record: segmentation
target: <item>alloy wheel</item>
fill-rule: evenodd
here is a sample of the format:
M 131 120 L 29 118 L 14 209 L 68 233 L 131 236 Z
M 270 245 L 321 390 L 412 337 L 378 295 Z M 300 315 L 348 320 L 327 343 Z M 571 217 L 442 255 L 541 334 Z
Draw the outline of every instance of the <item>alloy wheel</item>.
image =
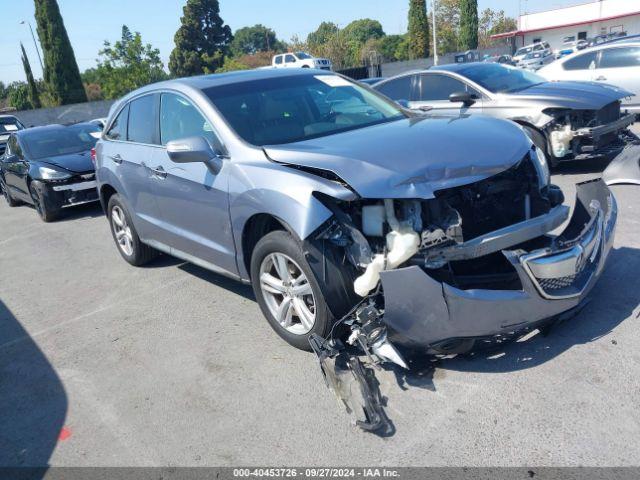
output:
M 300 335 L 306 334 L 314 328 L 316 317 L 316 301 L 309 281 L 300 267 L 293 259 L 282 253 L 273 253 L 266 256 L 261 263 L 260 272 L 260 288 L 266 304 L 271 314 L 284 329 L 293 334 Z
M 130 226 L 128 226 L 127 219 L 122 208 L 116 205 L 111 209 L 111 220 L 113 229 L 117 244 L 124 254 L 130 257 L 133 253 L 133 238 Z

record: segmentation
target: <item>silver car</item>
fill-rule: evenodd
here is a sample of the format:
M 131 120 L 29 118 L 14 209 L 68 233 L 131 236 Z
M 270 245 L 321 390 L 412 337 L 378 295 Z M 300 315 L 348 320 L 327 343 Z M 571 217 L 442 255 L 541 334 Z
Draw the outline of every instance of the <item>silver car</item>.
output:
M 482 114 L 514 121 L 526 129 L 533 141 L 547 156 L 552 166 L 564 161 L 615 158 L 634 136 L 627 129 L 635 120 L 635 115 L 622 111 L 620 102 L 633 94 L 621 88 L 584 82 L 549 82 L 535 73 L 504 65 L 488 63 L 458 64 L 435 67 L 425 71 L 410 72 L 383 81 L 373 86 L 376 90 L 414 110 L 426 110 L 432 113 L 457 115 Z
M 616 201 L 602 181 L 579 185 L 579 206 L 566 231 L 557 237 L 549 233 L 569 219 L 561 190 L 551 185 L 544 155 L 514 123 L 481 116 L 426 118 L 411 114 L 369 88 L 328 71 L 300 70 L 259 70 L 181 79 L 147 86 L 130 94 L 114 106 L 97 149 L 97 186 L 119 252 L 128 263 L 143 266 L 162 251 L 253 286 L 260 308 L 275 331 L 294 347 L 309 349 L 337 339 L 353 343 L 375 359 L 406 365 L 394 345 L 417 347 L 426 352 L 457 352 L 470 349 L 476 340 L 524 331 L 579 309 L 603 270 L 611 246 L 616 220 Z

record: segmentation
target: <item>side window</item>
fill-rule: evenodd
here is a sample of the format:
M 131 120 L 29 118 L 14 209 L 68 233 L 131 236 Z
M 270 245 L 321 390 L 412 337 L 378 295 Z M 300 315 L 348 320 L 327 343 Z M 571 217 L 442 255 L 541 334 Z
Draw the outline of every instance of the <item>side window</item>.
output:
M 640 66 L 640 48 L 636 47 L 627 47 L 625 48 L 614 48 L 602 50 L 599 68 L 617 68 L 636 67 Z
M 277 64 L 279 65 L 283 63 L 283 59 L 282 55 L 280 55 L 275 57 L 275 64 Z
M 154 95 L 147 95 L 134 100 L 130 103 L 127 136 L 127 140 L 131 142 L 147 144 L 155 144 L 155 125 L 156 127 L 155 114 Z
M 570 59 L 564 62 L 562 66 L 564 70 L 570 71 L 577 70 L 587 70 L 595 66 L 597 56 L 597 52 L 589 52 Z
M 288 63 L 295 63 L 296 60 L 294 56 L 290 54 L 287 54 L 285 57 L 285 62 Z
M 403 100 L 410 101 L 412 100 L 412 84 L 414 76 L 412 75 L 408 75 L 389 81 L 377 88 L 378 91 L 389 98 L 395 101 Z
M 453 93 L 467 91 L 466 85 L 458 80 L 444 75 L 435 74 L 431 75 L 421 75 L 420 92 L 419 99 L 423 101 L 436 100 L 448 100 L 450 95 Z
M 160 137 L 162 145 L 166 145 L 169 141 L 199 136 L 206 138 L 214 148 L 220 148 L 221 144 L 214 132 L 211 125 L 197 109 L 196 107 L 183 97 L 173 94 L 165 93 L 161 95 L 160 118 Z
M 109 130 L 105 135 L 106 139 L 117 140 L 126 140 L 127 125 L 128 121 L 129 111 L 129 104 L 127 104 L 121 111 L 115 120 L 112 124 Z

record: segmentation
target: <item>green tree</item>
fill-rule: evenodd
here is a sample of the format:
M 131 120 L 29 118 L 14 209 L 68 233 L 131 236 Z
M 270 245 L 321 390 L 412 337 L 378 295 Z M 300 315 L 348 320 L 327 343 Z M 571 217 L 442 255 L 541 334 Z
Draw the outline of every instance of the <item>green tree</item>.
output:
M 370 19 L 365 19 L 354 20 L 344 28 L 343 32 L 348 42 L 356 43 L 361 45 L 365 43 L 370 39 L 377 39 L 383 37 L 385 33 L 382 26 L 379 21 Z
M 181 25 L 175 35 L 174 40 L 176 45 L 170 56 L 169 67 L 171 74 L 177 77 L 196 75 L 206 73 L 213 73 L 223 65 L 225 56 L 228 52 L 229 45 L 233 38 L 231 28 L 225 24 L 219 13 L 219 0 L 187 0 L 181 20 Z
M 438 0 L 435 13 L 436 19 L 438 53 L 442 54 L 459 51 L 460 1 L 462 0 Z M 430 12 L 430 18 L 432 14 L 435 12 Z
M 476 49 L 478 46 L 478 15 L 477 0 L 460 0 L 460 22 L 459 47 L 463 50 L 467 50 Z
M 29 100 L 29 86 L 24 82 L 13 82 L 7 87 L 8 95 L 8 104 L 19 111 L 24 110 L 28 110 L 33 108 L 33 106 Z
M 319 47 L 325 44 L 329 41 L 331 37 L 335 35 L 339 30 L 338 26 L 334 23 L 330 22 L 323 22 L 319 25 L 318 29 L 310 33 L 307 37 L 307 43 L 310 49 Z
M 248 54 L 251 55 L 260 52 L 273 51 L 280 52 L 285 50 L 283 43 L 278 40 L 275 32 L 271 29 L 260 24 L 249 27 L 245 27 L 240 29 L 235 32 L 233 40 L 230 45 L 230 51 L 235 56 L 239 56 Z
M 41 108 L 41 104 L 37 87 L 30 65 L 25 49 L 21 41 L 20 43 L 21 51 L 21 58 L 23 66 L 27 80 L 28 90 L 28 95 L 29 101 L 33 108 Z
M 121 39 L 112 44 L 108 41 L 104 41 L 104 47 L 99 53 L 98 65 L 95 69 L 91 69 L 84 73 L 84 78 L 87 84 L 98 84 L 100 88 L 100 95 L 107 99 L 118 98 L 135 89 L 167 78 L 160 56 L 160 51 L 149 44 L 143 44 L 141 36 L 138 32 L 132 33 L 128 27 L 124 25 L 121 32 Z
M 429 56 L 429 24 L 425 0 L 410 0 L 408 19 L 408 29 L 409 47 L 408 51 L 410 59 L 425 58 Z
M 387 35 L 379 40 L 379 51 L 385 61 L 395 61 L 404 60 L 403 56 L 401 52 L 401 47 L 406 37 L 405 35 Z
M 73 50 L 56 0 L 35 0 L 35 15 L 37 26 L 37 31 L 44 54 L 44 78 L 48 95 L 53 103 L 57 105 L 85 102 L 87 99 Z
M 479 47 L 486 48 L 490 46 L 493 42 L 490 37 L 495 34 L 508 32 L 517 30 L 517 23 L 515 19 L 507 16 L 503 10 L 495 11 L 489 8 L 487 8 L 481 12 L 479 23 Z

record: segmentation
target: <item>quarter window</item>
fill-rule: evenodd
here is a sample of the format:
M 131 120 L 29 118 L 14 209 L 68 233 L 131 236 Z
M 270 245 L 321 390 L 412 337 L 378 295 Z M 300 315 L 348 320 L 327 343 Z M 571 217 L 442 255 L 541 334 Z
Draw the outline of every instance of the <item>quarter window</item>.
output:
M 378 91 L 389 98 L 395 101 L 403 100 L 408 101 L 412 100 L 412 84 L 414 76 L 412 75 L 408 75 L 386 82 L 377 88 Z
M 160 120 L 160 135 L 162 145 L 166 145 L 169 141 L 193 137 L 203 137 L 207 139 L 214 148 L 220 148 L 220 143 L 213 130 L 211 125 L 198 110 L 196 107 L 183 97 L 173 94 L 166 93 L 161 95 Z
M 599 68 L 617 68 L 636 67 L 640 66 L 640 48 L 634 47 L 629 47 L 625 48 L 614 48 L 603 50 L 600 61 Z
M 146 95 L 131 102 L 129 109 L 128 130 L 127 139 L 131 142 L 146 144 L 154 144 L 155 130 L 155 120 L 154 95 Z
M 129 105 L 127 104 L 121 111 L 113 123 L 108 131 L 105 135 L 106 139 L 117 140 L 126 140 L 127 126 L 128 119 L 129 113 Z
M 589 52 L 570 59 L 564 62 L 563 67 L 564 70 L 572 71 L 575 70 L 587 70 L 595 66 L 597 52 Z

